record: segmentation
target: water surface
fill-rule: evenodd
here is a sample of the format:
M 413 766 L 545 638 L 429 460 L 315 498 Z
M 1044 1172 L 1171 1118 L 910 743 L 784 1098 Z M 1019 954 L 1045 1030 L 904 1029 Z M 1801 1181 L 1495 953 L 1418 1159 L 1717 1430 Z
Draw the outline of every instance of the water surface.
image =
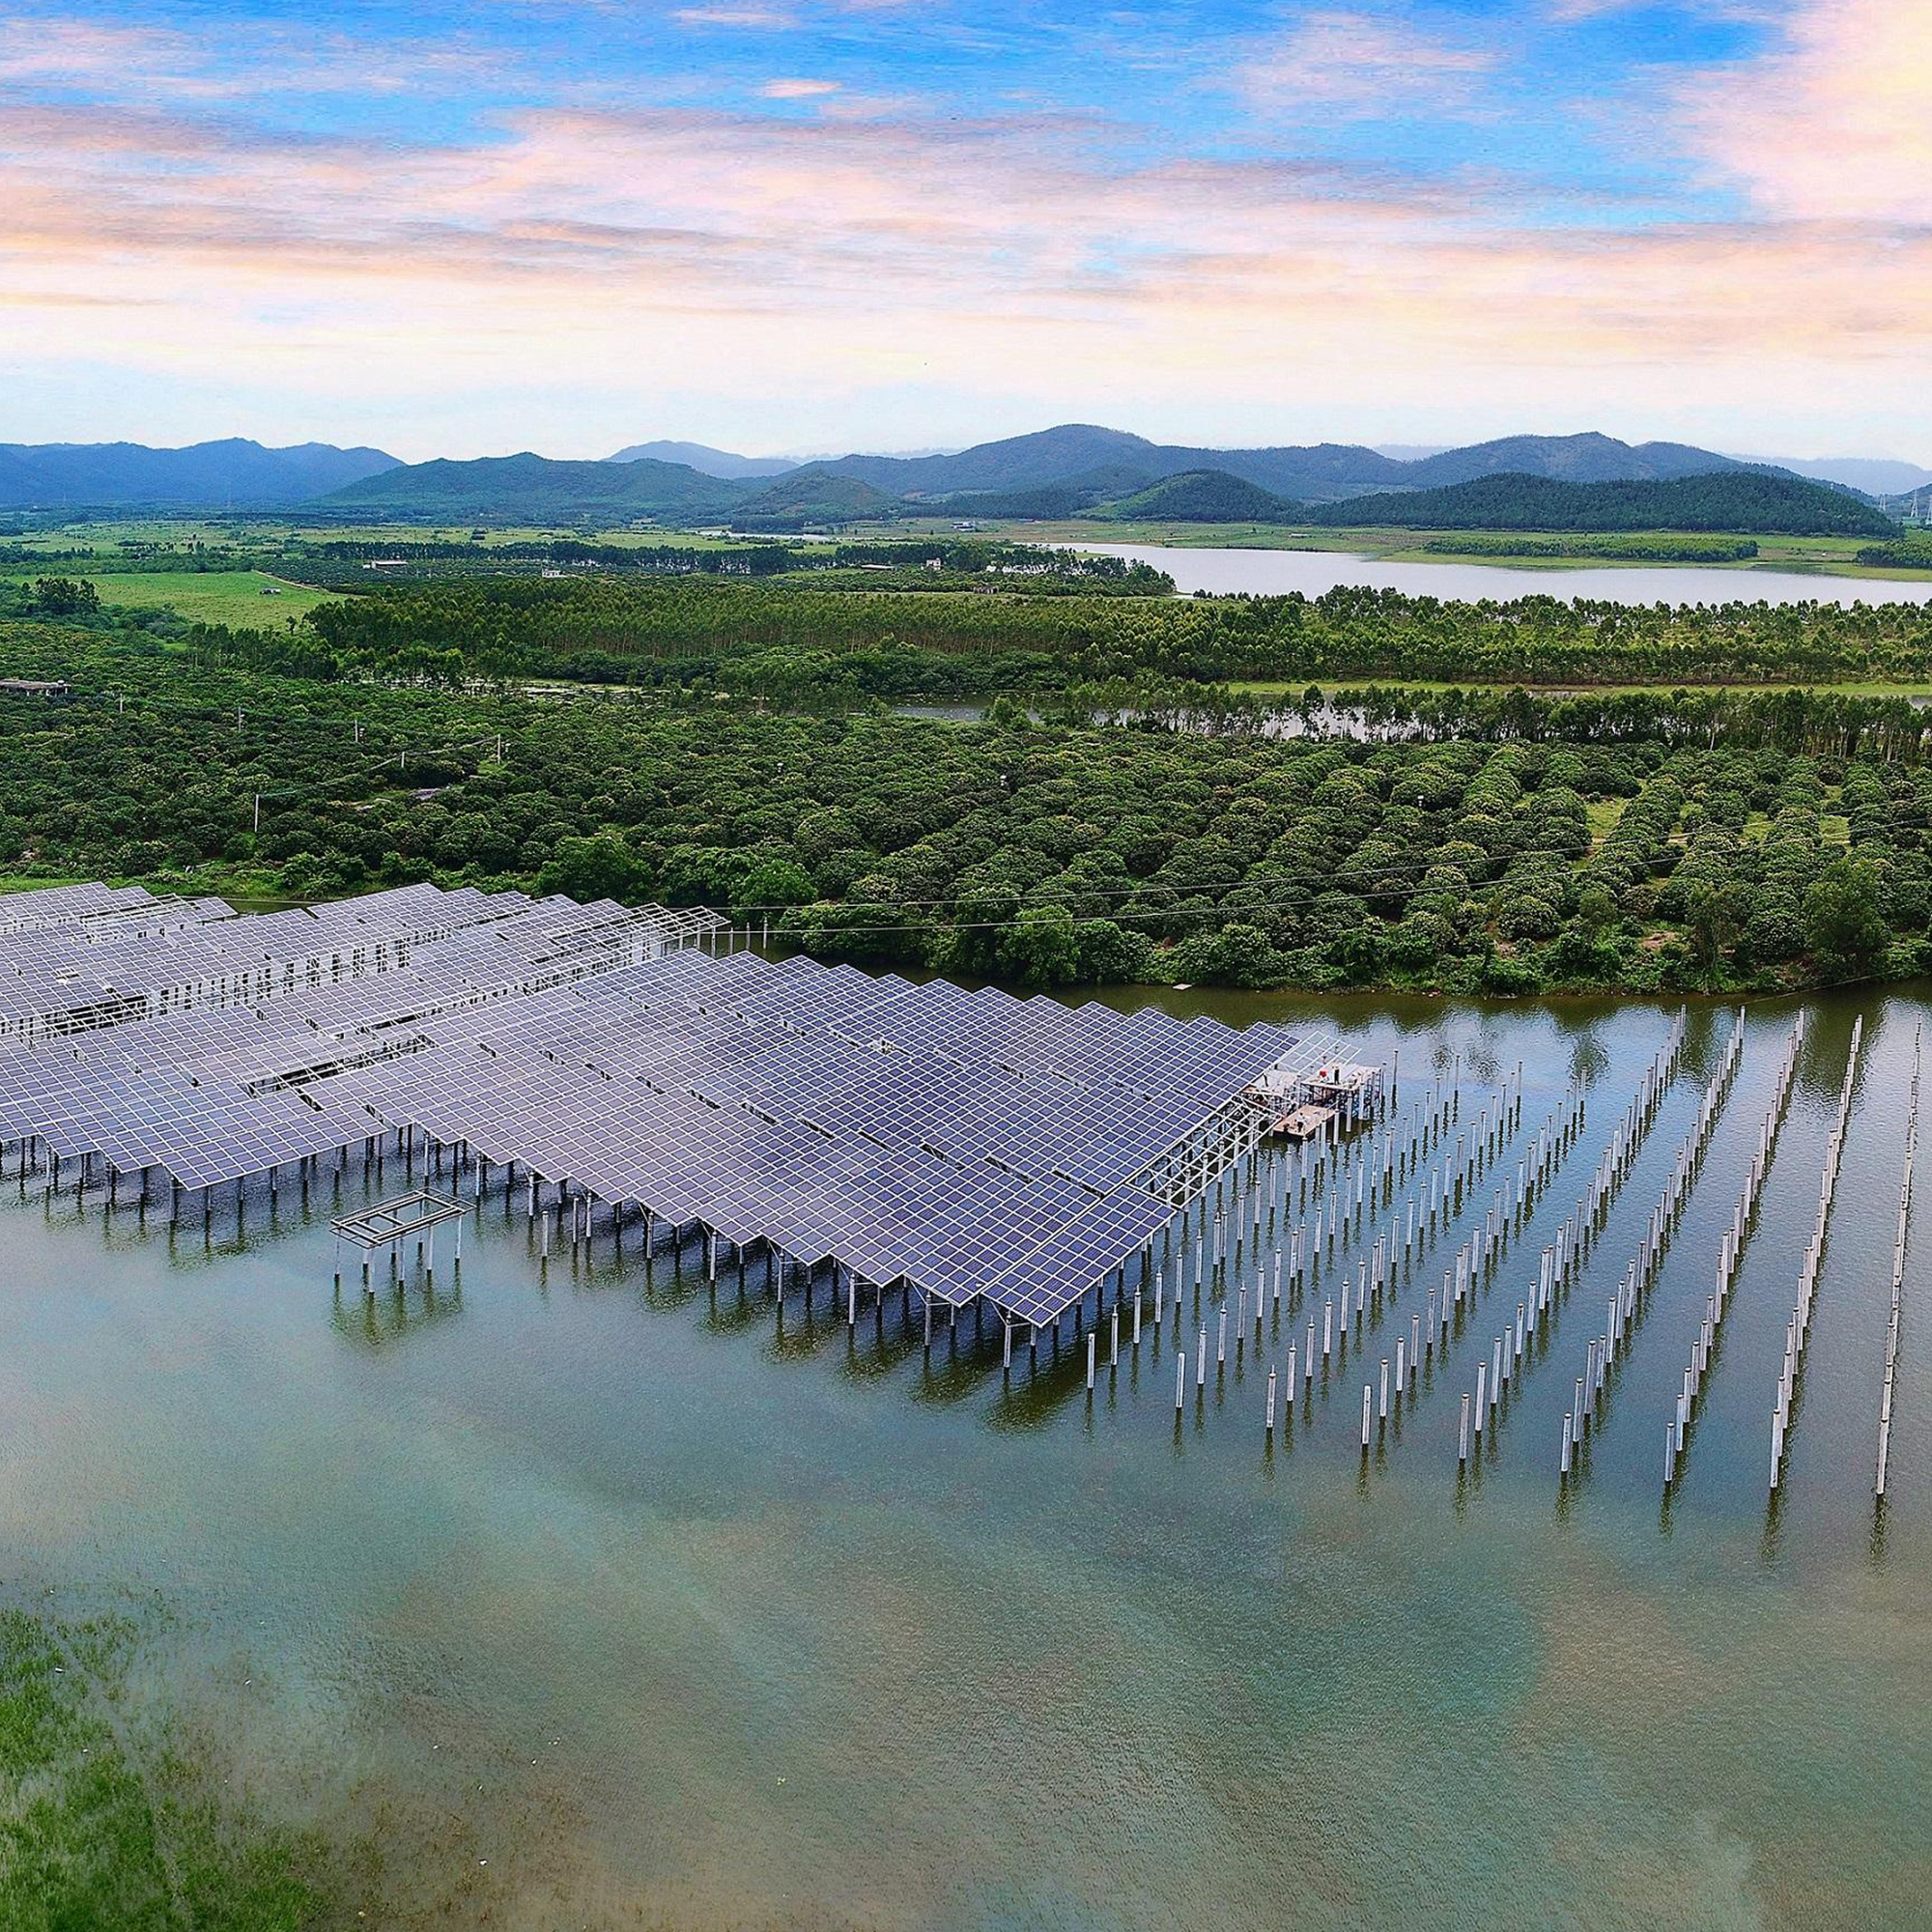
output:
M 1280 595 L 1297 590 L 1312 598 L 1341 585 L 1361 585 L 1456 601 L 1505 600 L 1532 596 L 1606 601 L 1634 606 L 1752 603 L 1915 604 L 1932 602 L 1932 579 L 1856 578 L 1756 567 L 1726 569 L 1695 566 L 1535 567 L 1484 563 L 1390 561 L 1344 552 L 1129 545 L 1082 541 L 1076 548 L 1147 563 L 1171 575 L 1179 593 Z
M 1578 1481 L 1558 1487 L 1559 1422 L 1589 1339 L 1686 1131 L 1727 1014 L 1693 1009 L 1687 1059 L 1588 1265 L 1466 1473 L 1454 1454 L 1459 1400 L 1592 1167 L 1673 1009 L 1581 1000 L 1519 1007 L 1174 993 L 1175 1009 L 1306 1019 L 1400 1066 L 1404 1103 L 1461 1061 L 1464 1117 L 1521 1061 L 1526 1136 L 1574 1078 L 1588 1083 L 1587 1126 L 1483 1299 L 1364 1458 L 1360 1388 L 1461 1240 L 1466 1213 L 1270 1448 L 1262 1430 L 1264 1381 L 1307 1314 L 1271 1318 L 1175 1417 L 1173 1323 L 1087 1393 L 1073 1345 L 1003 1381 L 997 1347 L 941 1333 L 929 1362 L 895 1304 L 850 1332 L 823 1296 L 810 1324 L 794 1289 L 781 1337 L 760 1287 L 611 1256 L 542 1265 L 494 1199 L 467 1232 L 462 1280 L 334 1290 L 326 1204 L 184 1226 L 0 1189 L 0 1574 L 9 1592 L 84 1605 L 150 1592 L 171 1609 L 141 1684 L 277 1815 L 377 1837 L 391 1856 L 345 1922 L 541 1926 L 1315 1927 L 1918 1927 L 1931 1893 L 1932 1376 L 1922 1234 L 1914 1240 L 1888 1508 L 1870 1495 L 1905 1091 L 1924 1000 L 1913 992 L 1820 1000 L 1678 1492 L 1661 1497 L 1661 1436 L 1795 1005 L 1753 1008 L 1740 1076 Z M 1854 1012 L 1867 1039 L 1782 1501 L 1766 1506 L 1768 1413 Z

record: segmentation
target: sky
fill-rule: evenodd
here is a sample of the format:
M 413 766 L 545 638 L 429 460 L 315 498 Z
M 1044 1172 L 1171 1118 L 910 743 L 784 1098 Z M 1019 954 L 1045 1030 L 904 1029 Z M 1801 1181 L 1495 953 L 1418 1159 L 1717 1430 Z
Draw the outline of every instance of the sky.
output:
M 945 447 L 1077 419 L 1188 442 L 1455 441 L 1585 429 L 1785 455 L 1891 455 L 1932 464 L 1932 0 L 1388 0 L 1051 5 L 1033 0 L 178 0 L 172 7 L 0 0 L 0 441 L 255 438 L 377 444 L 410 460 L 524 450 L 585 458 L 663 436 L 760 453 Z

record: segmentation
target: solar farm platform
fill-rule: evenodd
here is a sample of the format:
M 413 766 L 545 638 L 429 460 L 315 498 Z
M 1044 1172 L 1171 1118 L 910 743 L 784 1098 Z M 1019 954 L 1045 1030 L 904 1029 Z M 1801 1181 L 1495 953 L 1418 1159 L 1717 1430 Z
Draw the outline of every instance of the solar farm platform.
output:
M 1285 1029 L 1082 1006 L 730 951 L 729 925 L 716 913 L 413 887 L 294 912 L 240 917 L 218 900 L 180 900 L 90 885 L 0 900 L 0 1142 L 77 1185 L 137 1178 L 142 1197 L 236 1186 L 384 1144 L 434 1148 L 475 1183 L 549 1191 L 580 1210 L 705 1236 L 959 1307 L 984 1301 L 1009 1321 L 1047 1325 L 1150 1244 L 1335 1063 L 1324 1045 Z

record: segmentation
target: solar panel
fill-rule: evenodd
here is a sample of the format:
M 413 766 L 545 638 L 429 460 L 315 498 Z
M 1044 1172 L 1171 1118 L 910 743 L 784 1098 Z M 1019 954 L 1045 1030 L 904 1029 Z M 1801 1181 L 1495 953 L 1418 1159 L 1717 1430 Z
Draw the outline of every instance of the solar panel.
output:
M 1145 1244 L 1175 1210 L 1166 1191 L 1178 1151 L 1234 1112 L 1257 1078 L 1298 1049 L 1292 1032 L 1031 998 L 745 952 L 715 955 L 686 943 L 723 924 L 716 915 L 420 886 L 298 911 L 240 918 L 218 900 L 160 900 L 132 890 L 69 888 L 0 902 L 0 1137 L 38 1136 L 62 1158 L 88 1153 L 206 1189 L 403 1126 L 684 1225 L 700 1223 L 742 1246 L 766 1241 L 802 1261 L 833 1261 L 880 1285 L 902 1280 L 955 1303 L 984 1296 L 1016 1320 L 1048 1322 Z

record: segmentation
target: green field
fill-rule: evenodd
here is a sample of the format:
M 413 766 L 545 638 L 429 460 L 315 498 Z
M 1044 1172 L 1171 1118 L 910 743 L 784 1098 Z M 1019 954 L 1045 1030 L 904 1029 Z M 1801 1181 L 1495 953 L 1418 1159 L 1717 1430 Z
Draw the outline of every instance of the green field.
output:
M 0 1605 L 0 1785 L 9 1795 L 0 1833 L 0 1923 L 20 1929 L 169 1928 L 192 1925 L 228 1932 L 284 1932 L 318 1923 L 332 1905 L 327 1852 L 320 1836 L 285 1832 L 255 1811 L 214 1748 L 204 1755 L 179 1728 L 153 1714 L 132 1685 L 146 1631 L 161 1621 L 152 1605 L 138 1605 L 131 1614 L 65 1621 L 11 1602 Z
M 101 558 L 137 560 L 151 549 L 186 553 L 199 550 L 257 555 L 292 541 L 331 542 L 464 543 L 475 539 L 479 549 L 555 538 L 638 547 L 726 548 L 731 540 L 676 528 L 620 526 L 587 533 L 581 528 L 539 525 L 483 527 L 466 523 L 441 526 L 327 523 L 260 519 L 232 520 L 188 517 L 75 523 L 0 539 L 0 544 L 56 554 L 82 550 Z
M 1860 564 L 1855 554 L 1870 540 L 1862 537 L 1756 535 L 1757 557 L 1731 561 L 1560 557 L 1429 551 L 1430 542 L 1512 533 L 1146 522 L 1071 519 L 1056 522 L 985 522 L 975 533 L 992 541 L 1073 545 L 1120 544 L 1347 553 L 1381 561 L 1448 564 L 1465 562 L 1559 573 L 1580 569 L 1721 569 L 1744 575 L 1763 571 L 1914 581 L 1932 579 L 1932 570 Z M 272 567 L 291 543 L 470 543 L 481 553 L 509 544 L 558 538 L 638 548 L 729 549 L 739 540 L 670 528 L 623 526 L 592 531 L 539 526 L 502 527 L 307 524 L 298 519 L 153 518 L 65 526 L 0 542 L 49 554 L 48 567 L 76 572 L 78 560 L 60 554 L 84 551 L 100 571 L 169 572 L 177 561 Z M 950 540 L 957 536 L 951 515 L 852 526 L 844 534 L 861 541 Z M 238 617 L 230 604 L 222 620 L 261 624 L 263 616 Z M 1617 533 L 1668 539 L 1681 531 Z
M 275 628 L 287 620 L 301 618 L 320 605 L 334 601 L 338 593 L 316 590 L 251 569 L 216 571 L 123 568 L 75 570 L 71 565 L 49 565 L 46 575 L 78 576 L 95 584 L 103 607 L 126 609 L 167 608 L 189 621 L 256 629 Z M 36 574 L 14 571 L 0 581 L 31 583 Z

